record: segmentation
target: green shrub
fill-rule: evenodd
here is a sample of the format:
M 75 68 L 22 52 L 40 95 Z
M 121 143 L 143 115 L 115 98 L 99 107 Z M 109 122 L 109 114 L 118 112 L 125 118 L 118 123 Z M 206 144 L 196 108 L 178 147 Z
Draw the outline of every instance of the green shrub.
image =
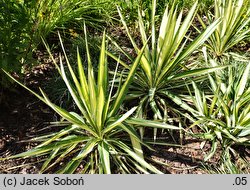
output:
M 9 82 L 3 75 L 1 68 L 2 68 L 9 72 L 15 72 L 20 73 L 22 66 L 22 62 L 27 56 L 27 50 L 29 47 L 30 39 L 31 41 L 30 35 L 31 31 L 30 30 L 31 25 L 30 24 L 29 15 L 25 6 L 17 1 L 11 0 L 0 0 L 0 26 L 1 24 L 0 31 L 0 85 L 6 87 L 8 86 Z
M 222 158 L 222 162 L 214 166 L 205 165 L 204 168 L 205 171 L 210 174 L 249 174 L 250 172 L 250 165 L 248 160 L 246 159 L 239 158 L 235 163 L 229 162 Z
M 101 24 L 106 23 L 110 20 L 109 14 L 105 8 L 108 4 L 109 1 L 101 0 L 103 1 L 93 0 L 95 1 L 87 0 L 82 1 L 76 0 L 44 0 L 42 1 L 37 1 L 35 4 L 31 5 L 31 16 L 34 21 L 34 27 L 35 25 L 34 31 L 35 33 L 33 38 L 35 42 L 41 42 L 40 38 L 42 37 L 45 38 L 52 32 L 59 28 L 64 28 L 70 24 L 84 21 L 88 25 L 95 27 L 100 27 Z
M 150 110 L 153 111 L 153 118 L 156 120 L 160 120 L 166 122 L 168 119 L 168 112 L 177 112 L 176 105 L 187 107 L 181 99 L 179 95 L 183 93 L 183 88 L 185 84 L 183 79 L 213 71 L 213 69 L 207 68 L 195 69 L 196 66 L 191 64 L 189 65 L 184 62 L 195 50 L 202 45 L 215 29 L 219 21 L 218 19 L 213 23 L 200 35 L 187 45 L 187 39 L 185 38 L 190 27 L 197 10 L 197 1 L 193 6 L 185 18 L 182 23 L 182 12 L 177 13 L 177 8 L 175 5 L 170 8 L 167 7 L 161 21 L 159 33 L 157 34 L 155 23 L 155 15 L 157 0 L 152 0 L 152 11 L 150 25 L 150 29 L 151 33 L 148 34 L 142 18 L 141 11 L 138 15 L 139 20 L 138 21 L 140 32 L 141 41 L 146 47 L 141 60 L 139 69 L 137 72 L 130 91 L 129 90 L 128 98 L 140 98 L 139 108 L 136 115 L 139 117 L 147 118 Z M 135 51 L 139 54 L 139 49 L 137 45 L 129 32 L 127 25 L 121 13 L 120 14 L 122 22 L 126 30 Z M 110 53 L 109 55 L 118 61 L 126 68 L 130 69 L 131 67 L 118 59 L 118 58 Z M 114 43 L 130 60 L 134 60 L 130 56 L 123 51 L 121 47 Z M 151 36 L 151 44 L 149 41 L 147 36 Z
M 145 161 L 142 148 L 143 143 L 137 134 L 136 129 L 138 125 L 168 129 L 177 129 L 177 127 L 151 121 L 133 118 L 129 118 L 137 108 L 135 107 L 121 113 L 120 108 L 127 93 L 129 86 L 133 79 L 137 67 L 140 61 L 143 52 L 143 48 L 130 69 L 127 79 L 121 82 L 119 87 L 114 94 L 114 82 L 117 72 L 117 68 L 114 77 L 109 86 L 108 73 L 108 69 L 106 53 L 106 41 L 104 32 L 99 61 L 97 76 L 93 69 L 86 38 L 86 46 L 88 61 L 88 68 L 85 75 L 84 68 L 78 51 L 77 55 L 78 75 L 75 74 L 65 52 L 62 42 L 61 42 L 67 66 L 69 70 L 71 80 L 66 76 L 61 55 L 60 58 L 60 66 L 56 65 L 60 74 L 64 81 L 78 109 L 76 112 L 68 111 L 52 103 L 41 89 L 42 96 L 32 91 L 17 81 L 9 74 L 10 77 L 32 93 L 49 106 L 63 118 L 55 124 L 62 126 L 66 125 L 66 127 L 60 131 L 41 137 L 35 139 L 44 142 L 29 151 L 9 157 L 9 158 L 28 157 L 47 155 L 46 160 L 41 168 L 41 172 L 47 171 L 48 169 L 64 160 L 65 166 L 59 169 L 58 173 L 74 173 L 80 164 L 84 165 L 83 173 L 109 173 L 113 172 L 126 173 L 146 173 L 150 172 L 157 173 L 162 173 Z M 69 157 L 69 162 L 65 161 Z
M 108 23 L 111 19 L 108 10 L 111 10 L 110 6 L 106 7 L 110 1 L 106 0 L 98 1 L 86 0 L 82 1 L 76 0 L 46 0 L 32 1 L 22 0 L 18 1 L 10 0 L 0 0 L 0 22 L 1 26 L 0 31 L 0 67 L 10 72 L 15 72 L 20 75 L 24 64 L 31 65 L 35 63 L 29 60 L 32 58 L 32 53 L 38 46 L 42 42 L 41 37 L 45 39 L 58 29 L 64 29 L 66 26 L 77 25 L 77 22 L 82 22 L 84 21 L 89 25 L 102 28 L 103 23 Z M 6 83 L 7 79 L 2 75 L 0 70 L 0 83 L 2 86 L 9 87 Z
M 201 91 L 194 82 L 193 85 L 195 91 L 195 95 L 192 99 L 196 108 L 196 112 L 192 114 L 196 116 L 190 120 L 194 122 L 190 127 L 198 126 L 202 131 L 201 133 L 192 134 L 195 136 L 210 141 L 212 145 L 211 151 L 204 160 L 210 159 L 216 151 L 219 144 L 220 144 L 223 152 L 221 156 L 223 162 L 224 161 L 231 162 L 231 154 L 235 154 L 238 150 L 233 148 L 236 146 L 250 146 L 250 80 L 250 63 L 241 62 L 237 63 L 229 63 L 229 67 L 225 69 L 216 71 L 214 75 L 209 75 L 210 86 L 213 93 L 205 93 L 202 89 Z M 217 63 L 211 60 L 211 62 L 214 66 Z
M 206 16 L 208 20 L 208 23 L 212 23 L 216 19 L 221 19 L 221 21 L 218 25 L 214 33 L 210 37 L 206 44 L 214 58 L 220 58 L 231 53 L 233 47 L 240 43 L 242 41 L 246 39 L 250 36 L 250 28 L 246 26 L 248 26 L 250 22 L 250 11 L 249 6 L 245 5 L 250 2 L 247 0 L 245 2 L 242 0 L 214 0 L 214 13 L 208 12 Z M 199 20 L 204 28 L 206 28 L 205 22 L 200 18 Z

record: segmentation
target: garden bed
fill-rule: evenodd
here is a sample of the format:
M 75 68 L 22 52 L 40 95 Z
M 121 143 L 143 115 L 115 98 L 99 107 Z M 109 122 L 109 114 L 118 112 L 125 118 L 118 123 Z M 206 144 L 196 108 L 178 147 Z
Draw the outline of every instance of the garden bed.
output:
M 40 101 L 23 88 L 17 86 L 16 92 L 10 92 L 5 94 L 9 102 L 8 106 L 1 106 L 0 125 L 0 157 L 6 157 L 26 151 L 37 145 L 37 142 L 29 142 L 27 141 L 39 134 L 46 134 L 49 132 L 58 131 L 58 128 L 47 128 L 49 122 L 56 121 L 61 118 L 46 105 Z M 209 160 L 209 162 L 205 164 L 203 160 L 205 155 L 209 152 L 211 146 L 208 141 L 202 148 L 202 141 L 187 136 L 182 143 L 182 146 L 170 146 L 152 145 L 153 151 L 146 150 L 147 159 L 161 171 L 166 174 L 203 174 L 215 172 L 209 169 L 217 167 L 221 152 L 217 151 L 213 158 Z M 39 169 L 41 168 L 43 161 L 42 157 L 38 158 L 14 159 L 4 161 L 0 161 L 0 173 L 5 174 L 34 174 L 39 173 Z M 53 74 L 53 72 L 57 72 L 54 68 L 53 64 L 48 60 L 48 56 L 44 56 L 40 51 L 40 56 L 39 61 L 43 60 L 44 62 L 33 68 L 32 71 L 26 74 L 26 83 L 30 88 L 37 89 L 38 86 L 42 86 L 48 82 Z M 167 143 L 175 143 L 171 137 L 166 134 L 160 137 Z M 250 163 L 250 149 L 248 149 L 248 155 L 246 158 Z M 246 173 L 250 173 L 250 168 L 242 169 Z M 81 172 L 81 165 L 77 172 Z M 62 166 L 66 163 L 62 162 Z M 49 171 L 53 173 L 53 170 Z
M 231 0 L 225 1 L 218 0 L 197 2 L 193 0 L 172 2 L 166 9 L 164 1 L 131 1 L 127 3 L 106 0 L 98 1 L 65 1 L 63 6 L 59 0 L 53 1 L 48 0 L 35 2 L 3 0 L 0 15 L 1 28 L 0 33 L 3 37 L 0 41 L 0 173 L 35 174 L 40 173 L 143 173 L 186 174 L 227 173 L 250 173 L 250 118 L 250 68 L 249 55 L 250 11 L 245 7 L 250 5 L 250 1 Z M 184 6 L 183 13 L 179 6 Z M 115 5 L 121 7 L 116 10 Z

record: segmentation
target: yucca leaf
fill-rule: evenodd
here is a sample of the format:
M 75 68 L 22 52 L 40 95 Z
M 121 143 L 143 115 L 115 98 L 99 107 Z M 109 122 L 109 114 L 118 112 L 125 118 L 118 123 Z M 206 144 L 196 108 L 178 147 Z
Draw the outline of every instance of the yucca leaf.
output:
M 95 118 L 96 109 L 97 97 L 97 92 L 95 78 L 92 64 L 89 49 L 87 37 L 86 26 L 84 25 L 85 42 L 87 58 L 88 62 L 88 81 L 89 93 L 90 109 L 90 113 L 92 113 L 92 118 Z
M 188 12 L 188 14 L 185 18 L 178 32 L 178 35 L 177 42 L 180 43 L 186 34 L 188 30 L 192 23 L 192 21 L 197 11 L 197 8 L 198 2 L 197 0 Z
M 90 112 L 88 109 L 88 106 L 87 106 L 84 98 L 80 99 L 80 98 L 77 94 L 75 90 L 72 86 L 67 78 L 63 65 L 61 55 L 60 57 L 60 61 L 61 75 L 72 97 L 78 108 L 85 117 L 86 118 L 87 118 L 90 123 L 93 123 L 93 121 L 91 117 Z M 75 79 L 75 84 L 79 85 L 79 84 L 76 78 Z M 80 85 L 79 87 L 78 85 L 78 90 L 81 91 Z M 73 71 L 72 70 L 72 75 L 74 75 Z M 75 75 L 73 78 L 76 77 Z
M 115 122 L 110 123 L 104 130 L 103 133 L 106 133 L 110 131 L 115 128 L 115 127 L 119 125 L 124 121 L 130 116 L 132 115 L 137 108 L 138 107 L 134 107 L 132 108 L 124 114 L 119 118 L 116 119 Z
M 143 45 L 146 45 L 146 47 L 144 51 L 145 53 L 145 57 L 147 60 L 151 60 L 151 56 L 149 50 L 149 48 L 147 42 L 148 38 L 146 33 L 146 29 L 145 29 L 142 17 L 141 12 L 138 7 L 138 14 L 139 18 L 138 20 L 140 32 Z
M 120 125 L 121 128 L 129 134 L 130 138 L 133 137 L 134 141 L 135 140 L 142 145 L 150 150 L 154 150 L 143 141 L 141 139 L 138 135 L 136 129 L 137 127 L 132 126 L 134 125 L 128 125 L 125 123 L 124 123 Z
M 117 165 L 119 166 L 119 170 L 120 170 L 122 174 L 130 174 L 131 172 L 128 168 L 127 166 L 121 158 L 120 156 L 115 156 L 113 157 L 116 164 Z M 116 155 L 118 155 L 117 151 L 115 154 Z
M 91 152 L 92 152 L 92 151 L 97 144 L 99 140 L 100 139 L 96 139 L 94 138 L 90 140 L 84 145 L 84 146 L 79 154 L 74 158 L 73 159 L 73 160 L 77 160 L 81 159 L 85 157 Z
M 105 174 L 111 174 L 110 162 L 110 158 L 109 147 L 107 143 L 103 141 L 102 142 L 98 144 L 98 150 L 100 154 L 100 161 L 101 159 L 103 169 Z
M 194 76 L 198 76 L 207 74 L 221 69 L 227 68 L 229 66 L 216 66 L 218 67 L 206 68 L 202 68 L 196 69 L 180 72 L 180 73 L 173 76 L 171 76 L 171 80 L 176 80 L 180 79 L 189 78 Z
M 79 77 L 80 79 L 81 89 L 83 96 L 84 99 L 86 103 L 86 107 L 87 105 L 88 109 L 90 109 L 90 105 L 88 104 L 90 104 L 89 99 L 89 89 L 88 84 L 86 78 L 85 72 L 84 71 L 84 67 L 83 67 L 79 51 L 78 46 L 77 49 L 77 55 L 78 71 Z
M 238 142 L 237 138 L 235 137 L 230 133 L 228 129 L 219 129 L 220 131 L 224 133 L 227 137 L 228 138 L 232 139 L 233 141 Z
M 58 171 L 57 173 L 62 174 L 71 174 L 75 172 L 75 171 L 78 167 L 82 161 L 81 159 L 74 160 L 74 159 L 72 160 L 68 163 L 66 165 L 63 169 Z
M 161 73 L 157 79 L 157 83 L 155 84 L 159 84 L 163 79 L 168 71 L 169 70 L 172 68 L 173 68 L 182 61 L 188 56 L 196 49 L 203 44 L 214 31 L 216 28 L 216 27 L 220 21 L 219 19 L 215 21 L 211 24 L 211 25 L 207 27 L 205 31 L 204 31 L 194 40 L 184 49 L 182 51 L 177 58 L 177 56 L 174 57 L 174 58 L 171 62 L 162 69 L 160 73 Z
M 242 95 L 246 87 L 247 83 L 249 80 L 250 66 L 250 62 L 249 62 L 245 69 L 245 70 L 242 76 L 238 86 L 236 90 L 236 94 L 237 92 L 236 96 L 238 96 L 238 97 Z
M 112 53 L 106 50 L 106 54 L 118 62 L 119 59 L 119 63 L 122 65 L 123 65 L 124 68 L 129 69 L 130 69 L 130 66 L 123 61 L 118 57 Z M 111 41 L 121 53 L 125 55 L 129 60 L 133 60 L 131 56 L 122 49 L 111 37 L 107 35 L 107 37 L 110 41 L 111 39 Z
M 122 14 L 121 13 L 120 7 L 119 9 L 117 6 L 118 13 L 120 17 L 122 23 L 125 28 L 125 29 L 130 40 L 133 46 L 137 53 L 139 53 L 139 49 L 130 33 L 124 18 Z
M 76 144 L 73 144 L 63 151 L 61 155 L 59 156 L 58 157 L 55 161 L 45 168 L 44 166 L 43 171 L 41 168 L 41 172 L 44 172 L 48 170 L 54 166 L 55 165 L 62 161 L 66 156 L 72 152 L 73 152 L 73 151 L 76 147 L 78 143 L 74 143 Z
M 147 59 L 150 57 L 144 56 L 142 53 L 140 60 L 141 58 L 141 65 L 143 68 L 146 74 L 149 79 L 149 83 L 150 82 L 152 78 L 150 62 L 148 61 L 151 61 Z M 122 15 L 120 10 L 118 7 L 118 12 L 121 19 L 121 21 L 123 25 L 124 26 L 128 36 L 132 44 L 138 55 L 140 54 L 140 50 L 136 44 L 133 38 L 130 33 L 123 16 Z M 146 38 L 145 29 L 141 27 L 143 27 L 144 26 L 140 26 L 140 29 L 142 33 L 144 36 L 143 42 L 144 48 L 146 52 L 149 53 L 148 43 L 148 39 L 144 39 Z M 141 23 L 144 21 L 140 20 L 140 16 L 139 15 L 139 24 L 143 24 Z
M 192 82 L 195 94 L 195 103 L 198 110 L 198 111 L 204 115 L 204 113 L 203 100 L 200 92 L 198 88 L 194 82 L 193 83 Z
M 98 127 L 98 131 L 101 132 L 102 129 L 104 124 L 105 120 L 103 120 L 103 111 L 105 104 L 105 97 L 104 90 L 101 85 L 100 87 L 99 85 L 98 89 L 99 89 L 97 100 L 96 118 L 96 126 Z
M 166 124 L 161 122 L 146 120 L 138 118 L 131 118 L 126 120 L 126 123 L 135 125 L 149 127 L 156 128 L 167 129 L 180 130 L 180 128 L 173 125 Z
M 211 49 L 215 56 L 220 57 L 224 55 L 235 45 L 246 38 L 247 38 L 250 30 L 246 26 L 250 21 L 249 17 L 250 13 L 246 6 L 243 5 L 243 0 L 229 0 L 225 1 L 215 0 L 214 2 L 215 12 L 214 19 L 221 18 L 222 22 L 217 26 L 215 33 L 211 35 L 209 40 L 207 46 Z M 212 23 L 213 17 L 208 14 L 207 15 L 209 23 Z M 205 27 L 204 25 L 203 23 L 203 27 Z
M 53 150 L 52 150 L 50 155 L 43 164 L 41 169 L 40 170 L 39 174 L 40 173 L 41 173 L 47 168 L 50 163 L 56 156 L 60 149 L 61 148 L 57 148 Z
M 141 140 L 137 138 L 133 137 L 135 136 L 130 135 L 130 139 L 132 144 L 132 146 L 136 154 L 143 159 L 144 159 L 143 152 L 141 145 Z
M 140 174 L 140 172 L 144 174 L 150 174 L 147 170 L 139 165 L 140 164 L 135 163 L 134 162 L 135 168 L 132 169 L 135 169 L 136 168 L 138 171 L 134 171 L 138 174 Z
M 217 137 L 220 141 L 222 141 L 222 137 L 223 139 L 222 134 L 220 130 L 214 130 L 214 132 Z
M 44 153 L 48 153 L 54 149 L 56 148 L 69 146 L 70 145 L 74 143 L 84 142 L 89 140 L 89 137 L 75 137 L 75 139 L 73 138 L 71 138 L 67 140 L 63 140 L 56 142 L 51 143 L 48 145 L 47 145 L 40 147 L 36 147 L 30 150 L 29 151 L 14 155 L 8 158 L 10 158 L 10 159 L 14 158 L 29 157 L 34 156 L 38 156 Z
M 250 125 L 247 126 L 249 127 L 246 127 L 242 130 L 238 136 L 241 137 L 249 136 L 250 134 Z
M 156 66 L 155 64 L 157 57 L 156 55 L 157 53 L 156 35 L 155 22 L 155 18 L 156 10 L 157 2 L 158 1 L 154 0 L 152 3 L 151 23 L 151 27 L 152 33 L 151 31 L 152 37 L 151 41 L 152 47 L 151 45 L 152 50 L 151 48 L 152 53 L 152 57 L 150 65 L 151 65 L 151 68 L 154 68 Z M 150 76 L 149 80 L 152 81 L 152 76 Z M 149 58 L 150 57 L 150 53 L 147 57 Z
M 57 134 L 53 136 L 53 137 L 37 146 L 38 147 L 42 147 L 49 144 L 54 141 L 60 139 L 60 137 L 62 137 L 67 134 L 69 134 L 69 133 L 77 128 L 79 128 L 79 127 L 75 125 L 72 125 L 68 127 L 64 129 L 63 129 L 60 131 L 56 133 Z
M 3 69 L 2 70 L 3 72 L 14 81 L 21 86 L 27 90 L 34 95 L 40 100 L 45 103 L 46 103 L 46 100 L 41 96 L 30 89 L 23 84 L 18 81 L 13 77 L 6 71 Z
M 84 125 L 84 123 L 82 123 L 82 121 L 77 118 L 76 117 L 65 110 L 61 108 L 58 106 L 57 106 L 50 101 L 45 93 L 40 89 L 41 92 L 44 97 L 44 101 L 45 100 L 47 105 L 49 106 L 62 117 L 66 119 L 68 121 L 74 124 L 79 125 Z
M 65 73 L 63 65 L 61 55 L 60 58 L 60 72 L 63 79 L 71 95 L 79 109 L 89 121 L 93 123 L 89 111 L 90 108 L 88 95 L 87 95 L 89 90 L 87 86 L 87 83 L 84 71 L 79 54 L 78 50 L 77 52 L 77 56 L 78 66 L 80 78 L 81 86 L 70 64 L 66 54 L 62 40 L 60 34 L 58 33 L 61 45 L 66 61 L 67 65 L 74 83 L 76 88 L 77 89 L 73 89 Z M 78 94 L 74 91 L 77 90 Z
M 213 141 L 212 143 L 212 147 L 210 153 L 207 155 L 206 156 L 204 159 L 204 161 L 208 161 L 215 153 L 217 149 L 218 142 L 217 141 Z
M 244 118 L 245 119 L 241 119 L 243 120 L 239 123 L 243 126 L 248 126 L 250 122 L 250 112 L 248 112 Z
M 208 107 L 208 105 L 205 94 L 204 93 L 203 91 L 202 95 L 203 101 L 203 105 L 204 115 L 207 116 L 208 116 L 209 112 Z
M 133 79 L 135 73 L 144 51 L 145 47 L 146 46 L 144 46 L 137 57 L 130 70 L 126 80 L 124 84 L 122 86 L 118 93 L 118 95 L 115 100 L 113 105 L 113 109 L 110 112 L 109 116 L 111 116 L 116 113 L 123 101 L 128 90 L 129 86 L 131 83 Z
M 172 48 L 174 42 L 173 41 L 175 38 L 174 33 L 175 29 L 176 19 L 177 9 L 174 9 L 174 6 L 173 6 L 170 11 L 166 19 L 169 21 L 163 24 L 166 24 L 166 26 L 162 26 L 168 30 L 165 30 L 163 34 L 162 39 L 159 36 L 159 40 L 163 40 L 162 45 L 157 48 L 158 49 L 156 61 L 157 61 L 157 65 L 156 74 L 154 74 L 158 77 L 161 72 L 162 68 L 163 68 L 169 64 L 168 60 L 171 58 L 175 51 L 174 50 L 172 51 L 173 46 Z M 176 48 L 178 47 L 173 47 Z M 165 19 L 164 17 L 163 19 Z
M 107 115 L 108 117 L 108 112 L 110 108 L 111 99 L 114 87 L 116 77 L 118 69 L 119 64 L 119 60 L 118 60 L 115 70 L 113 78 L 109 92 L 109 94 L 104 106 L 103 115 L 103 116 L 102 120 L 104 121 L 108 120 Z
M 149 104 L 150 104 L 150 106 L 156 117 L 161 120 L 163 119 L 160 111 L 157 106 L 156 102 L 152 99 Z M 153 96 L 152 98 L 154 98 Z
M 57 63 L 53 55 L 52 54 L 50 49 L 48 45 L 45 41 L 43 37 L 41 37 L 43 43 L 49 55 L 52 60 L 52 61 L 56 68 L 59 73 L 60 74 L 61 74 L 60 69 L 60 68 Z M 58 33 L 59 35 L 59 32 Z
M 182 100 L 181 98 L 176 95 L 175 95 L 168 91 L 160 91 L 160 94 L 161 92 L 164 96 L 165 95 L 171 99 L 171 100 L 184 109 L 190 112 L 195 115 L 199 115 L 199 113 L 189 105 Z
M 154 167 L 149 164 L 143 159 L 134 152 L 132 151 L 131 150 L 127 145 L 120 141 L 112 141 L 114 145 L 115 143 L 119 148 L 123 150 L 130 156 L 138 163 L 143 167 L 146 168 L 155 173 L 162 174 L 162 172 L 158 170 Z
M 97 85 L 98 83 L 98 88 L 103 88 L 105 95 L 104 97 L 106 97 L 107 84 L 108 80 L 107 66 L 106 53 L 106 44 L 105 46 L 106 40 L 106 35 L 104 30 L 103 36 L 100 55 L 99 61 L 98 72 L 98 80 Z

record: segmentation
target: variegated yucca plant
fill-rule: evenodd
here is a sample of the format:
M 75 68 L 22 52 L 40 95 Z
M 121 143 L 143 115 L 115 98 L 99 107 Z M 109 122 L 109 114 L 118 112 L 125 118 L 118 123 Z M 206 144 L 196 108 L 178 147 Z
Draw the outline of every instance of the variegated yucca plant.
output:
M 208 39 L 206 44 L 208 48 L 212 54 L 214 58 L 220 58 L 226 55 L 231 54 L 238 57 L 237 54 L 233 53 L 232 48 L 250 36 L 250 30 L 249 26 L 250 22 L 250 13 L 249 0 L 214 0 L 214 13 L 209 12 L 206 14 L 207 22 L 210 23 L 219 18 L 222 20 L 217 26 L 215 31 Z M 206 22 L 199 18 L 200 22 L 205 29 L 206 27 Z
M 121 81 L 118 88 L 114 88 L 114 82 L 117 72 L 117 68 L 115 72 L 114 79 L 110 82 L 108 79 L 108 68 L 106 52 L 106 40 L 104 32 L 100 54 L 97 76 L 93 69 L 89 51 L 85 28 L 86 47 L 88 62 L 88 70 L 85 71 L 81 60 L 79 52 L 77 52 L 78 75 L 74 72 L 65 52 L 61 38 L 60 39 L 69 72 L 71 77 L 65 74 L 65 69 L 60 55 L 60 67 L 54 62 L 70 93 L 74 102 L 78 109 L 78 112 L 70 112 L 52 103 L 43 91 L 41 91 L 42 96 L 29 89 L 17 81 L 7 73 L 10 77 L 32 93 L 51 108 L 62 117 L 62 121 L 55 123 L 60 126 L 66 126 L 61 130 L 45 136 L 35 138 L 34 140 L 44 141 L 37 146 L 26 152 L 11 156 L 6 159 L 29 157 L 46 156 L 46 159 L 41 169 L 41 173 L 49 171 L 62 162 L 64 165 L 59 167 L 58 173 L 74 173 L 79 166 L 83 165 L 82 173 L 157 173 L 162 173 L 145 161 L 142 148 L 143 143 L 137 134 L 136 128 L 138 125 L 163 128 L 170 128 L 175 129 L 176 127 L 146 120 L 128 118 L 135 112 L 136 106 L 126 111 L 121 111 L 120 109 L 141 58 L 145 47 L 141 51 L 133 64 L 125 81 Z
M 198 133 L 192 134 L 195 136 L 208 141 L 212 143 L 211 152 L 205 157 L 205 161 L 211 158 L 217 150 L 219 146 L 222 150 L 221 162 L 228 161 L 227 165 L 231 165 L 230 153 L 236 154 L 235 146 L 239 146 L 250 147 L 250 76 L 250 62 L 246 63 L 238 62 L 235 63 L 230 63 L 228 68 L 215 72 L 215 74 L 209 74 L 210 88 L 211 86 L 212 93 L 207 93 L 197 87 L 197 83 L 193 83 L 194 95 L 192 99 L 196 107 L 196 111 L 193 118 L 190 119 L 193 123 L 190 128 L 197 126 L 202 130 Z M 214 65 L 219 64 L 212 60 L 211 63 Z
M 204 43 L 213 32 L 220 21 L 218 19 L 209 26 L 198 36 L 189 43 L 188 32 L 189 30 L 195 15 L 196 15 L 198 2 L 196 1 L 185 17 L 183 19 L 183 11 L 179 12 L 175 1 L 171 8 L 166 7 L 165 12 L 161 20 L 160 28 L 158 34 L 156 27 L 155 17 L 157 1 L 156 0 L 152 0 L 152 10 L 149 33 L 146 29 L 140 9 L 138 12 L 138 22 L 141 36 L 141 40 L 145 48 L 140 62 L 140 66 L 135 76 L 127 98 L 139 98 L 140 100 L 137 112 L 137 117 L 148 117 L 147 113 L 151 110 L 155 120 L 159 120 L 167 122 L 169 111 L 178 112 L 177 105 L 188 109 L 190 108 L 180 97 L 183 93 L 183 87 L 185 87 L 185 79 L 195 76 L 200 76 L 204 74 L 215 70 L 217 68 L 202 68 L 192 63 L 185 62 L 186 59 Z M 127 32 L 127 34 L 135 50 L 139 55 L 140 49 L 131 35 L 124 19 L 119 9 L 118 9 L 122 22 Z M 115 42 L 114 43 L 130 60 L 134 60 Z M 128 69 L 133 68 L 122 61 L 120 61 L 123 66 Z M 110 56 L 117 60 L 119 59 L 109 52 Z M 150 36 L 151 43 L 148 43 L 148 39 Z M 189 111 L 193 111 L 191 108 Z

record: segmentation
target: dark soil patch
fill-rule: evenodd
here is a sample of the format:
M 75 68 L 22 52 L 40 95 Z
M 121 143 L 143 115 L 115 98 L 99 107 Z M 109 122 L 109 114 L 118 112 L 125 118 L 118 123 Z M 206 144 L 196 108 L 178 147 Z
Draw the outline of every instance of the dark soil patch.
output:
M 56 121 L 58 119 L 56 115 L 49 107 L 39 100 L 33 95 L 23 88 L 17 85 L 15 91 L 8 91 L 4 92 L 5 102 L 0 105 L 0 157 L 6 157 L 20 153 L 28 150 L 38 144 L 33 142 L 26 143 L 26 141 L 37 135 L 41 129 L 47 126 L 48 122 Z M 49 58 L 48 60 L 48 56 L 41 52 L 37 52 L 38 61 L 43 63 L 38 66 L 34 67 L 30 72 L 25 74 L 24 80 L 24 84 L 33 90 L 38 91 L 38 87 L 42 86 L 45 83 L 50 79 L 51 73 L 55 71 L 53 64 Z M 40 160 L 37 158 L 32 158 L 30 159 L 19 159 L 3 161 L 0 161 L 0 173 L 38 173 L 41 164 L 31 164 Z
M 46 105 L 36 99 L 36 98 L 26 91 L 19 89 L 19 93 L 12 93 L 8 94 L 8 98 L 10 98 L 11 102 L 8 107 L 1 106 L 0 111 L 0 141 L 1 145 L 0 150 L 0 157 L 6 157 L 17 154 L 30 149 L 36 145 L 36 143 L 27 143 L 21 142 L 30 138 L 35 134 L 37 130 L 45 126 L 47 122 L 53 121 L 53 115 Z M 38 160 L 34 158 L 26 160 L 25 159 L 17 160 L 9 160 L 0 162 L 0 173 L 38 173 L 38 165 L 31 166 L 27 165 L 20 168 L 9 170 L 10 168 L 14 168 L 19 165 L 22 165 L 28 163 L 36 162 Z

